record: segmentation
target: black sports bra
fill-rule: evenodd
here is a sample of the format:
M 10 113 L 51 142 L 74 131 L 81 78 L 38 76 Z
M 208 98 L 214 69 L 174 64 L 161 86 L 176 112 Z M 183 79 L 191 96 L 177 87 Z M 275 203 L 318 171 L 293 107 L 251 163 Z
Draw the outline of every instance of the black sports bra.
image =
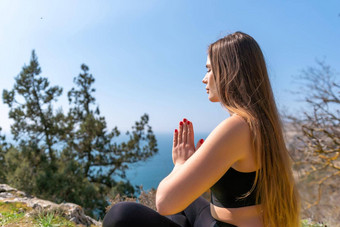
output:
M 230 167 L 228 171 L 211 187 L 211 203 L 219 207 L 230 208 L 234 208 L 247 206 L 256 205 L 256 196 L 257 186 L 247 197 L 239 199 L 251 189 L 255 179 L 256 172 L 240 172 L 231 167 Z

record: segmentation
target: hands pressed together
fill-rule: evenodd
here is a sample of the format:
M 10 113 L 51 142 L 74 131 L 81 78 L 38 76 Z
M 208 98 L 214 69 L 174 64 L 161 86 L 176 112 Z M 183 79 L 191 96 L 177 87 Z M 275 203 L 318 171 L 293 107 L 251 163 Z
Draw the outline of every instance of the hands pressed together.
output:
M 184 118 L 183 120 L 179 122 L 179 129 L 175 129 L 174 134 L 173 140 L 172 157 L 174 165 L 183 164 L 186 160 L 190 158 L 193 153 L 203 144 L 204 140 L 202 138 L 197 144 L 195 148 L 194 139 L 194 133 L 193 126 L 192 122 L 191 122 Z

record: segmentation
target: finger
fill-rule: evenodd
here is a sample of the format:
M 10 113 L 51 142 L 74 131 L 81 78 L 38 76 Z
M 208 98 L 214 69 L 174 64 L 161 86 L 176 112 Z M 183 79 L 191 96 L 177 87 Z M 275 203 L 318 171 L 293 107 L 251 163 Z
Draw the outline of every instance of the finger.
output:
M 187 142 L 187 134 L 188 132 L 187 121 L 184 117 L 183 122 L 183 130 L 182 139 L 184 144 L 188 143 Z
M 200 148 L 204 141 L 203 139 L 200 139 L 197 144 L 196 147 L 195 151 L 196 151 Z
M 194 146 L 194 133 L 193 126 L 192 122 L 188 121 L 187 120 L 188 131 L 187 140 L 190 145 Z
M 173 143 L 173 147 L 176 147 L 178 143 L 178 130 L 176 129 L 174 130 Z
M 183 123 L 182 120 L 179 124 L 178 137 L 178 144 L 181 144 L 182 142 L 183 127 Z

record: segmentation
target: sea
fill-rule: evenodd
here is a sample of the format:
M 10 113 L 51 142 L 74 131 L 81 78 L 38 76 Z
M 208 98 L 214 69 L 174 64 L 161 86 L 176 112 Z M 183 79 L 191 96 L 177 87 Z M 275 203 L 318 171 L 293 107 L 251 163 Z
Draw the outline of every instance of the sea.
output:
M 126 173 L 126 179 L 129 180 L 132 185 L 137 186 L 142 186 L 144 191 L 147 191 L 153 188 L 156 189 L 161 181 L 163 179 L 171 172 L 174 166 L 172 159 L 172 148 L 173 134 L 159 133 L 155 133 L 156 138 L 158 147 L 158 152 L 153 156 L 146 161 L 142 162 L 135 163 L 129 166 L 129 168 Z M 206 139 L 209 133 L 196 133 L 195 136 L 195 144 L 201 139 Z

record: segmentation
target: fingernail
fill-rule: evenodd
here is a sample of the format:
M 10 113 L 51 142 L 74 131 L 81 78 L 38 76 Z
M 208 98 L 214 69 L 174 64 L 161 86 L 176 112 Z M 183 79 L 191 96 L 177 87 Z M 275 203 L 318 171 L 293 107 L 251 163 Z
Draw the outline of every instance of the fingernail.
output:
M 204 140 L 202 139 L 201 138 L 200 143 L 203 144 Z
M 184 123 L 188 121 L 187 120 L 185 117 L 183 120 Z
M 190 125 L 190 121 L 187 121 L 187 124 Z
M 175 129 L 175 133 L 178 133 L 178 131 L 179 130 Z
M 183 122 L 181 120 L 180 125 L 183 125 Z

